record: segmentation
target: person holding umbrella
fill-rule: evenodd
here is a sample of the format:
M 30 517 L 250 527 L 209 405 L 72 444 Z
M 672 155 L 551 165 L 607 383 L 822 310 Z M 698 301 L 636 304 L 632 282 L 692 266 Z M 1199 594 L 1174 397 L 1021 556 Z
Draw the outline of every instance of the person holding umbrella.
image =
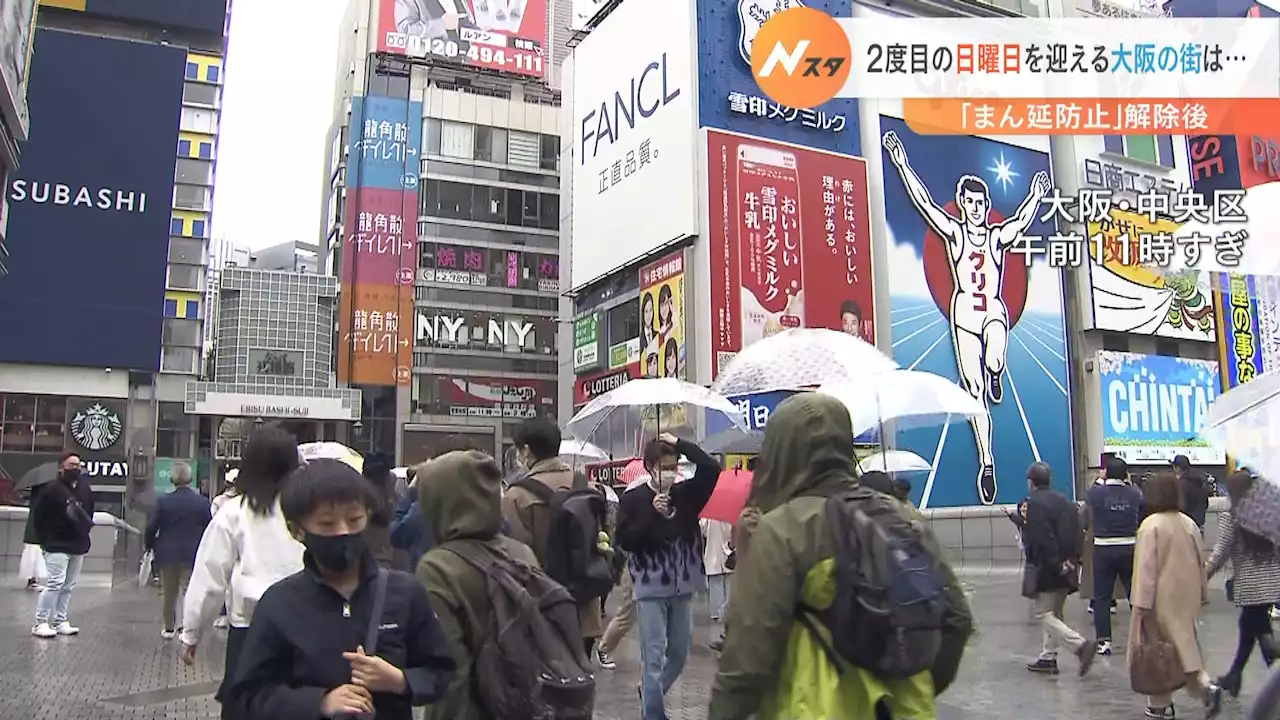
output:
M 58 479 L 45 485 L 36 496 L 30 513 L 34 516 L 35 536 L 43 551 L 48 577 L 37 603 L 33 636 L 47 639 L 60 635 L 69 636 L 78 634 L 79 629 L 69 623 L 67 615 L 70 599 L 81 571 L 83 560 L 91 546 L 90 533 L 93 527 L 94 501 L 89 482 L 81 477 L 81 458 L 74 453 L 68 451 L 60 458 Z
M 19 577 L 26 580 L 26 589 L 35 591 L 39 589 L 47 575 L 47 571 L 42 552 L 35 531 L 35 513 L 29 510 L 24 530 L 24 547 L 19 566 Z M 25 495 L 29 509 L 34 509 L 37 496 L 41 488 L 58 477 L 59 467 L 57 463 L 45 463 L 25 473 L 18 483 L 17 490 Z

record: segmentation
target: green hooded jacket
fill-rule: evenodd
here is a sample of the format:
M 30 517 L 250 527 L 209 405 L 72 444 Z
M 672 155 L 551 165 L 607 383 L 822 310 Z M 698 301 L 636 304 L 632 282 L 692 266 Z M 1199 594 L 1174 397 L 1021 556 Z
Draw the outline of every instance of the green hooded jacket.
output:
M 503 552 L 515 560 L 536 567 L 538 563 L 530 547 L 502 535 L 501 470 L 493 458 L 479 451 L 454 451 L 441 456 L 421 466 L 417 474 L 418 503 L 437 544 L 419 560 L 416 575 L 425 585 L 431 602 L 446 636 L 452 644 L 457 667 L 455 678 L 444 698 L 426 709 L 426 720 L 489 720 L 478 700 L 480 689 L 473 684 L 473 659 L 488 631 L 491 610 L 484 576 L 448 548 L 459 543 L 480 543 Z
M 960 658 L 940 658 L 933 671 L 900 683 L 883 683 L 855 668 L 840 675 L 813 646 L 794 614 L 801 602 L 818 608 L 829 604 L 834 591 L 832 572 L 834 551 L 827 531 L 822 494 L 856 486 L 856 466 L 852 427 L 848 410 L 836 398 L 803 392 L 781 403 L 769 419 L 748 505 L 760 514 L 753 530 L 740 527 L 740 557 L 726 620 L 728 630 L 712 692 L 708 720 L 814 720 L 839 714 L 845 720 L 872 719 L 875 702 L 885 700 L 898 718 L 932 718 L 934 695 L 945 689 L 955 677 Z M 961 587 L 949 568 L 943 566 L 950 598 L 968 617 L 968 606 Z M 938 544 L 926 527 L 926 542 L 941 556 Z M 742 519 L 755 521 L 749 510 Z M 969 628 L 960 629 L 967 639 Z

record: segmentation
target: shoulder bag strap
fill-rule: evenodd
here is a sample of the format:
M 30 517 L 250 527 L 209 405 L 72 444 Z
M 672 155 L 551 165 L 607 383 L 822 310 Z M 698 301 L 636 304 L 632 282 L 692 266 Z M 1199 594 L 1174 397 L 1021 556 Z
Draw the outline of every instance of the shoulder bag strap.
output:
M 518 487 L 526 490 L 535 496 L 539 500 L 544 503 L 550 504 L 555 492 L 546 484 L 541 481 L 536 479 L 535 475 L 531 474 L 522 478 L 512 485 L 512 487 Z
M 377 577 L 375 581 L 375 590 L 369 626 L 366 635 L 364 646 L 365 654 L 371 656 L 375 654 L 377 649 L 379 633 L 385 602 L 388 579 L 388 572 L 385 568 L 379 567 Z

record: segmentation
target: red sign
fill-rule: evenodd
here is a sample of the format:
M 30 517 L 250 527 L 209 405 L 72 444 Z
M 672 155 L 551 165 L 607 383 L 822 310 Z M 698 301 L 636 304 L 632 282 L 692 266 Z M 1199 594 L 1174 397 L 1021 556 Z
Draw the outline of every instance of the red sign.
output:
M 498 71 L 542 79 L 547 73 L 547 0 L 461 0 L 447 4 L 443 14 L 437 17 L 423 6 L 434 5 L 437 11 L 442 8 L 439 2 L 405 2 L 401 0 L 379 0 L 377 50 L 381 52 Z M 457 12 L 450 12 L 448 5 L 456 5 Z
M 417 194 L 403 191 L 353 187 L 348 189 L 347 210 L 344 226 L 345 241 L 350 249 L 344 258 L 342 281 L 346 287 L 354 283 L 370 283 L 385 286 L 412 286 L 414 279 L 414 269 L 417 263 Z
M 588 464 L 584 467 L 589 481 L 613 486 L 621 484 L 621 476 L 624 469 L 634 460 L 628 458 L 620 460 Z
M 464 377 L 435 375 L 423 377 L 419 385 L 420 393 L 418 401 L 424 412 L 437 415 L 510 419 L 528 419 L 555 413 L 555 390 L 552 382 L 541 380 L 468 376 Z
M 1280 140 L 1274 138 L 1259 136 L 1237 136 L 1239 158 L 1243 187 L 1247 188 L 1280 180 Z
M 641 375 L 639 362 L 623 367 L 583 376 L 579 376 L 575 379 L 574 390 L 574 407 L 576 408 L 603 394 L 612 390 Z
M 720 364 L 747 345 L 789 327 L 822 327 L 849 332 L 874 343 L 874 310 L 867 169 L 864 159 L 713 130 L 708 132 L 710 232 L 713 375 L 718 373 Z

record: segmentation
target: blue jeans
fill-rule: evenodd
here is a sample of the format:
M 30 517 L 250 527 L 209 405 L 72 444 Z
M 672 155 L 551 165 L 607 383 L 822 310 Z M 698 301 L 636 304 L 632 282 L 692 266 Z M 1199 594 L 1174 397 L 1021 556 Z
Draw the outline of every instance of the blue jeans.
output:
M 56 626 L 67 621 L 69 602 L 81 571 L 84 556 L 61 553 L 53 553 L 45 551 L 43 555 L 47 570 L 47 579 L 38 599 L 35 620 L 37 624 L 46 623 Z
M 641 699 L 643 720 L 667 720 L 663 699 L 684 669 L 692 644 L 692 595 L 637 600 L 636 606 L 639 629 L 642 670 Z

